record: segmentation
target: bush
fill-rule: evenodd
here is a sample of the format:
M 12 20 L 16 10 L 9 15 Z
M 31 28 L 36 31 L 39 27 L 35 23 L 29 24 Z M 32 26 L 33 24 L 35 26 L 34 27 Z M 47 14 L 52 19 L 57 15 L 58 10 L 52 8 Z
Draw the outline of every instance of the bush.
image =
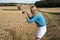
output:
M 60 0 L 47 0 L 43 1 L 37 1 L 35 4 L 36 7 L 60 7 Z
M 45 1 L 37 1 L 35 4 L 36 7 L 46 7 L 47 6 L 47 2 Z

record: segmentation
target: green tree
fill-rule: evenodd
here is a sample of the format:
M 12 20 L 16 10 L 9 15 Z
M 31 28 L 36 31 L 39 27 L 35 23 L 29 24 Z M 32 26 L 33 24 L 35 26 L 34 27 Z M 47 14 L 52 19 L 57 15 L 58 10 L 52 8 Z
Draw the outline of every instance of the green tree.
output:
M 60 0 L 46 0 L 42 1 L 37 1 L 35 4 L 36 7 L 60 7 Z

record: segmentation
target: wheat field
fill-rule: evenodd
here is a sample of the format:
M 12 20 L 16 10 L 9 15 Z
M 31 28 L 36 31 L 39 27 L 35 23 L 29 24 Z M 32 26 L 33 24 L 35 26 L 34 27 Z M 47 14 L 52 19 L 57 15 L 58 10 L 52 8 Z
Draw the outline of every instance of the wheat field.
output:
M 16 6 L 9 7 L 8 5 L 7 7 L 0 7 L 0 40 L 35 40 L 35 35 L 37 30 L 37 27 L 35 23 L 28 24 L 23 14 L 22 14 L 22 10 L 26 10 L 29 14 L 32 14 L 30 13 L 29 8 L 30 8 L 30 5 L 22 5 L 22 6 L 20 6 L 21 7 L 21 10 L 18 10 Z M 47 23 L 47 32 L 46 35 L 42 38 L 42 40 L 51 40 L 51 39 L 56 40 L 54 39 L 56 37 L 57 40 L 59 40 L 59 38 L 60 36 L 59 35 L 60 34 L 59 29 L 57 28 L 57 21 L 50 19 L 47 15 L 50 15 L 48 14 L 46 15 L 46 13 L 43 13 L 43 14 L 45 18 Z M 51 24 L 51 23 L 53 23 Z M 51 20 L 51 21 L 50 21 Z M 57 30 L 58 29 L 58 30 Z M 58 33 L 58 34 L 57 33 Z M 57 35 L 56 35 L 57 34 Z M 58 35 L 58 36 L 57 36 Z

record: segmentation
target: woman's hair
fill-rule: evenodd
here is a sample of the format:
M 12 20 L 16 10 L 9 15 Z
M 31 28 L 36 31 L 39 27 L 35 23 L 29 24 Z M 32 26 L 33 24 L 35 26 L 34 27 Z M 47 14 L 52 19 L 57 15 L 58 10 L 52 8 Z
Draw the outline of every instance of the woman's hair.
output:
M 32 10 L 33 7 L 34 9 L 34 6 L 31 6 L 30 9 L 31 13 L 33 13 Z
M 31 8 L 34 8 L 36 6 L 31 6 Z

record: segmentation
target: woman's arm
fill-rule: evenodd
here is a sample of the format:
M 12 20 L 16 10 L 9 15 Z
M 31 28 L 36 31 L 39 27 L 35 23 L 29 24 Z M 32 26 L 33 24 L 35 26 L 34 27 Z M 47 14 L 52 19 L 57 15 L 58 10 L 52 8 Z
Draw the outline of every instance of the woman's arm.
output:
M 28 23 L 31 23 L 36 21 L 39 17 L 40 16 L 36 15 L 34 17 L 30 19 L 30 18 L 27 19 Z
M 28 15 L 26 13 L 25 16 L 26 20 L 28 20 Z
M 39 15 L 35 15 L 34 17 L 30 19 L 28 13 L 26 12 L 24 12 L 25 17 L 29 24 L 30 23 L 35 22 L 39 17 Z

